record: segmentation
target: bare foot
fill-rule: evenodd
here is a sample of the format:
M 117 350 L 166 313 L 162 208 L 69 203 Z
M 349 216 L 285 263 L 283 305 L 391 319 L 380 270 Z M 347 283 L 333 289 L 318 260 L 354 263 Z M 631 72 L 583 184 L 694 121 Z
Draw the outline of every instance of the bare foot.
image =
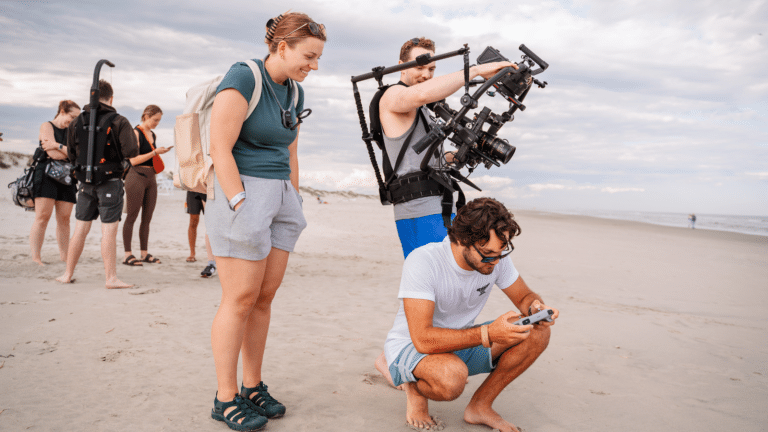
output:
M 194 255 L 192 255 L 186 258 L 186 262 L 196 262 L 196 259 Z
M 131 284 L 127 284 L 121 281 L 116 277 L 115 277 L 106 281 L 106 283 L 105 287 L 108 289 L 120 289 L 131 288 L 135 286 Z
M 493 429 L 497 429 L 501 432 L 519 432 L 523 431 L 513 424 L 505 420 L 496 412 L 490 407 L 481 407 L 478 405 L 471 402 L 470 403 L 465 410 L 464 419 L 467 423 L 474 424 L 480 424 L 488 426 Z
M 55 279 L 57 282 L 67 284 L 75 282 L 75 279 L 72 279 L 71 276 L 65 274 Z
M 31 260 L 41 266 L 45 266 L 46 264 L 42 262 L 41 258 L 34 258 Z
M 422 395 L 417 391 L 415 382 L 407 382 L 402 385 L 405 392 L 407 405 L 406 410 L 406 420 L 408 425 L 412 428 L 418 430 L 442 430 L 443 426 L 441 422 L 436 421 L 428 412 L 428 399 Z
M 403 390 L 403 385 L 395 386 L 391 377 L 389 370 L 387 366 L 386 357 L 383 351 L 375 362 L 375 366 L 378 371 L 385 377 L 390 386 L 399 390 Z

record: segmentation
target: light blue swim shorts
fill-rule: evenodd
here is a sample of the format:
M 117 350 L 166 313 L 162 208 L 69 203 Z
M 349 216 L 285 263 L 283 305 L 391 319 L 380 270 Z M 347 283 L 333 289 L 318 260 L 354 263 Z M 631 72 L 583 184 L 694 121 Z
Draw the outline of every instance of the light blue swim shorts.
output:
M 405 382 L 416 382 L 417 378 L 413 375 L 413 371 L 420 361 L 429 355 L 418 352 L 411 342 L 401 351 L 396 359 L 389 367 L 389 371 L 392 379 L 395 386 L 399 386 Z M 492 360 L 491 353 L 491 349 L 480 346 L 471 347 L 453 352 L 456 355 L 467 365 L 469 376 L 492 372 L 495 367 Z M 489 321 L 483 324 L 489 324 L 494 321 Z

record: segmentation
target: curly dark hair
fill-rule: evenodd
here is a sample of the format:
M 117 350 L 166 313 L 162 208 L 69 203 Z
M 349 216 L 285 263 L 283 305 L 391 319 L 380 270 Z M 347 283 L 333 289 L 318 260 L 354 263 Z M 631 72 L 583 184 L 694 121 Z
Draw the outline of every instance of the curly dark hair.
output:
M 450 241 L 464 246 L 469 246 L 477 243 L 486 244 L 490 239 L 490 233 L 492 229 L 498 237 L 507 243 L 514 237 L 520 235 L 521 230 L 514 217 L 503 204 L 491 198 L 478 198 L 469 202 L 458 211 L 448 232 Z

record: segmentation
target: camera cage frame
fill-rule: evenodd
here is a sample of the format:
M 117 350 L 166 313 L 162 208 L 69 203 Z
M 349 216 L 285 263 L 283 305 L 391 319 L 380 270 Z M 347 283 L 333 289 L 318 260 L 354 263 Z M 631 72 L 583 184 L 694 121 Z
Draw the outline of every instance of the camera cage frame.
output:
M 502 69 L 488 80 L 469 80 L 469 47 L 466 43 L 461 49 L 438 55 L 427 53 L 418 56 L 412 61 L 389 67 L 380 66 L 372 68 L 371 72 L 351 77 L 354 96 L 362 133 L 379 187 L 381 203 L 386 205 L 390 203 L 386 195 L 386 190 L 372 144 L 373 136 L 368 127 L 357 83 L 373 78 L 377 81 L 378 89 L 384 88 L 383 76 L 404 70 L 461 55 L 464 63 L 464 85 L 465 93 L 460 99 L 462 108 L 457 111 L 452 110 L 445 104 L 440 104 L 452 116 L 446 121 L 439 120 L 433 125 L 428 134 L 413 146 L 418 155 L 427 150 L 419 168 L 452 193 L 456 191 L 457 184 L 451 177 L 480 191 L 482 190 L 467 178 L 481 161 L 488 168 L 493 165 L 500 166 L 498 162 L 483 153 L 471 144 L 483 135 L 494 137 L 505 123 L 514 120 L 514 114 L 518 109 L 524 111 L 527 107 L 522 103 L 534 83 L 540 88 L 544 88 L 549 83 L 532 79 L 518 97 L 500 92 L 510 104 L 510 108 L 499 116 L 486 107 L 471 120 L 465 116 L 469 111 L 478 107 L 480 97 L 487 93 L 492 98 L 496 93 L 489 91 L 492 86 L 499 91 L 499 81 L 509 73 L 538 75 L 550 66 L 522 43 L 519 48 L 524 54 L 518 68 L 508 67 Z M 434 168 L 428 165 L 431 156 L 443 148 L 443 143 L 447 138 L 458 148 L 453 162 L 446 167 Z M 509 61 L 499 52 L 489 45 L 478 58 L 478 63 L 482 64 L 497 61 Z M 488 130 L 495 129 L 492 134 L 482 130 L 489 117 L 496 123 Z M 457 135 L 463 131 L 470 131 L 468 137 L 463 140 Z M 471 96 L 468 87 L 481 85 Z M 469 172 L 466 176 L 459 171 L 466 166 Z M 465 124 L 472 124 L 472 128 L 464 128 Z M 535 63 L 539 69 L 531 70 Z

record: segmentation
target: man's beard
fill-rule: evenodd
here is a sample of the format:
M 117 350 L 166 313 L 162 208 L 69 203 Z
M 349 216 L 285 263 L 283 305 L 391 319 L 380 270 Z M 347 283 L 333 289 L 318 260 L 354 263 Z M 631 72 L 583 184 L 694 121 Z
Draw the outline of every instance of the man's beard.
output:
M 480 266 L 485 267 L 485 264 L 479 261 L 478 262 L 474 262 L 471 256 L 471 253 L 467 247 L 462 254 L 465 261 L 469 267 L 473 270 L 478 272 L 484 275 L 488 275 L 492 273 L 495 267 L 492 265 L 484 269 L 480 268 Z

